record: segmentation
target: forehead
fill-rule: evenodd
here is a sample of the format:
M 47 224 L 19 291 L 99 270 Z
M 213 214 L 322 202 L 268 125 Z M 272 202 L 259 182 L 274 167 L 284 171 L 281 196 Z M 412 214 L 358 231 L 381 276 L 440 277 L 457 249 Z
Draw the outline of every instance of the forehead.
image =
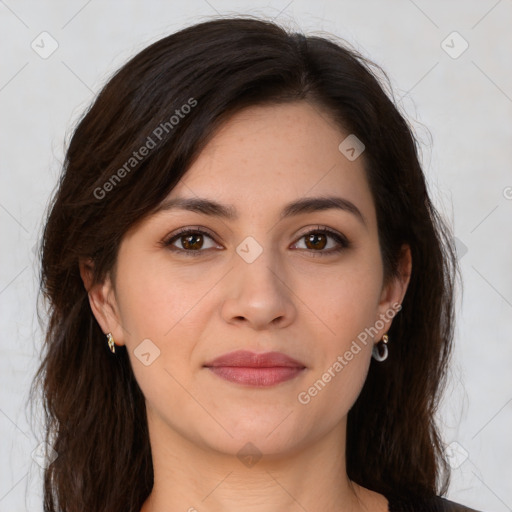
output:
M 357 205 L 368 217 L 372 216 L 373 203 L 368 185 L 362 156 L 351 162 L 339 149 L 340 144 L 349 134 L 342 131 L 325 111 L 304 101 L 293 103 L 250 107 L 237 113 L 227 120 L 212 138 L 187 172 L 168 196 L 167 201 L 173 198 L 207 198 L 234 205 L 241 216 L 246 210 L 253 213 L 275 209 L 281 211 L 282 206 L 300 198 L 318 196 L 340 196 Z

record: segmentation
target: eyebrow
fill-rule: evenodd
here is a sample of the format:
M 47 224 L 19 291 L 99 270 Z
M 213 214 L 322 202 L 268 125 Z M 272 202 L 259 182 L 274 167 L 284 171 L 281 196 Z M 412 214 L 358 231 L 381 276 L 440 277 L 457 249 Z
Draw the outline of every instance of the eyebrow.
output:
M 280 216 L 280 220 L 301 214 L 310 213 L 332 209 L 336 209 L 348 212 L 352 214 L 367 228 L 367 223 L 365 218 L 355 204 L 348 200 L 337 196 L 323 196 L 321 197 L 308 197 L 299 199 L 286 204 L 282 210 Z M 232 205 L 226 205 L 210 199 L 202 198 L 187 198 L 177 197 L 165 201 L 158 207 L 157 212 L 178 209 L 200 213 L 217 217 L 229 220 L 234 220 L 238 219 L 238 213 L 236 208 Z

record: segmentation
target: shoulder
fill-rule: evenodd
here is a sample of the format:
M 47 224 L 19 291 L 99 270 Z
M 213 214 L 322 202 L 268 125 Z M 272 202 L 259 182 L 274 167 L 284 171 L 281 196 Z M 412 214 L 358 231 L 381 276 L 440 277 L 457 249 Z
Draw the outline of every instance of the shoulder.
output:
M 432 500 L 437 504 L 439 512 L 480 512 L 482 511 L 477 511 L 464 505 L 454 502 L 442 497 L 436 497 Z
M 438 496 L 427 498 L 409 498 L 387 497 L 389 504 L 389 512 L 481 512 L 463 505 Z

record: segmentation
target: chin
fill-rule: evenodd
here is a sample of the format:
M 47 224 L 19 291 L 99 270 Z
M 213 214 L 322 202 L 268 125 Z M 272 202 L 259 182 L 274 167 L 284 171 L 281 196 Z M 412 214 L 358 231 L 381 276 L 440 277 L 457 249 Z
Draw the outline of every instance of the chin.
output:
M 238 456 L 240 451 L 249 450 L 260 454 L 277 456 L 285 454 L 297 448 L 304 433 L 301 429 L 295 427 L 289 411 L 283 411 L 278 415 L 262 415 L 256 414 L 251 418 L 244 417 L 234 422 L 224 422 L 223 424 L 229 434 L 222 429 L 219 435 L 214 439 L 204 439 L 216 450 Z

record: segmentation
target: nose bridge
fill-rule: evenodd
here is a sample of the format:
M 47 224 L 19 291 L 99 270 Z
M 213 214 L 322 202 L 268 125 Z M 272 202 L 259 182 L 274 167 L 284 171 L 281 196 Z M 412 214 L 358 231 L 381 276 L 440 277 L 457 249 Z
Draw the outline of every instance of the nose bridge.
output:
M 272 243 L 269 241 L 271 237 L 267 237 L 265 245 L 261 244 L 252 236 L 247 236 L 236 248 L 238 259 L 235 270 L 239 281 L 242 286 L 251 288 L 252 292 L 263 293 L 280 294 L 282 285 L 281 281 L 283 278 L 279 279 L 278 275 L 283 272 L 279 259 L 279 252 L 269 245 Z
M 254 236 L 247 236 L 236 248 L 235 265 L 231 278 L 235 282 L 230 288 L 230 295 L 225 304 L 224 312 L 227 316 L 226 320 L 243 317 L 255 327 L 259 326 L 261 328 L 279 318 L 284 323 L 292 319 L 294 309 L 284 273 L 284 267 L 281 263 L 279 252 L 258 242 Z M 266 237 L 267 242 L 272 237 Z

